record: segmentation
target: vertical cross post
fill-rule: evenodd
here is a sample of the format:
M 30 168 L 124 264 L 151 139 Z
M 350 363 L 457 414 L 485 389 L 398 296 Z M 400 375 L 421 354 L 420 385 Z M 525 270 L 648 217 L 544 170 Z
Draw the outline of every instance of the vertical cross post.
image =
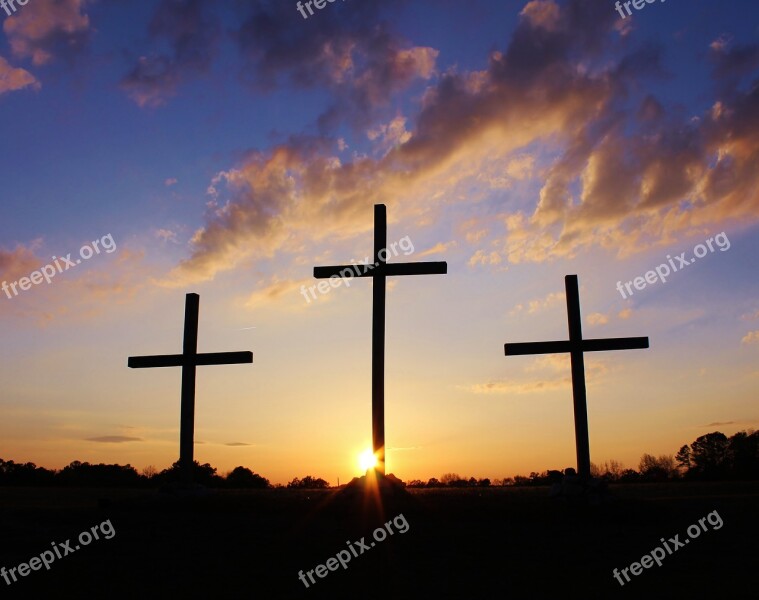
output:
M 578 470 L 578 475 L 590 477 L 590 458 L 586 384 L 585 379 L 584 356 L 582 345 L 582 331 L 578 283 L 576 274 L 565 277 L 565 288 L 568 317 L 569 341 L 572 348 L 570 352 L 575 428 L 576 450 Z
M 182 479 L 186 484 L 192 481 L 192 470 L 194 459 L 194 427 L 196 372 L 196 365 L 199 313 L 199 294 L 186 294 L 183 347 L 184 364 L 182 368 L 180 434 L 180 455 L 179 460 Z
M 582 334 L 578 279 L 576 275 L 566 275 L 565 285 L 569 335 L 569 341 L 559 341 L 516 343 L 505 343 L 505 356 L 557 353 L 569 353 L 571 363 L 577 466 L 579 477 L 586 479 L 590 479 L 590 460 L 589 437 L 584 359 L 584 352 L 649 348 L 649 337 L 593 339 L 583 339 Z
M 182 367 L 181 401 L 180 414 L 180 451 L 179 460 L 181 481 L 186 484 L 192 483 L 194 459 L 194 431 L 196 366 L 201 365 L 240 364 L 253 362 L 253 354 L 247 351 L 241 352 L 197 353 L 199 310 L 199 294 L 189 293 L 186 296 L 184 324 L 183 353 L 179 355 L 164 355 L 129 357 L 128 368 Z
M 377 462 L 380 467 L 380 472 L 384 474 L 385 466 L 385 425 L 384 402 L 385 374 L 385 327 L 386 305 L 386 277 L 384 273 L 384 267 L 386 263 L 387 229 L 386 207 L 382 205 L 374 205 L 374 264 L 381 269 L 373 280 L 372 339 L 372 443 Z
M 388 276 L 439 274 L 447 274 L 447 263 L 441 262 L 387 263 L 387 216 L 385 204 L 374 205 L 374 235 L 373 264 L 358 265 L 324 266 L 314 267 L 314 278 L 349 277 L 370 277 L 373 281 L 372 330 L 372 444 L 377 463 L 375 470 L 382 474 L 385 474 L 385 425 L 384 402 L 386 291 L 386 280 Z

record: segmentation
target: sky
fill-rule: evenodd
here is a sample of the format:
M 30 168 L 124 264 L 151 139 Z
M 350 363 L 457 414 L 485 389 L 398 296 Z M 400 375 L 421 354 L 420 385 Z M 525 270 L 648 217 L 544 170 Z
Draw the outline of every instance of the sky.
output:
M 291 0 L 208 1 L 32 0 L 0 10 L 0 172 L 2 207 L 0 226 L 0 458 L 58 469 L 75 460 L 166 468 L 178 458 L 180 369 L 127 369 L 127 357 L 181 352 L 185 293 L 200 294 L 199 352 L 253 351 L 254 364 L 198 367 L 194 457 L 224 473 L 241 464 L 279 484 L 308 474 L 336 483 L 361 474 L 357 456 L 371 445 L 371 280 L 314 290 L 313 266 L 360 262 L 373 251 L 373 204 L 387 205 L 389 243 L 399 243 L 389 261 L 448 261 L 448 274 L 391 278 L 387 294 L 386 369 L 387 470 L 408 481 L 447 474 L 496 478 L 576 466 L 569 356 L 504 356 L 504 343 L 567 339 L 564 275 L 578 275 L 585 337 L 649 336 L 650 349 L 586 354 L 591 460 L 637 468 L 641 454 L 672 454 L 702 434 L 756 428 L 759 379 L 759 8 L 755 1 L 670 0 L 617 9 L 609 0 L 334 1 L 304 14 Z

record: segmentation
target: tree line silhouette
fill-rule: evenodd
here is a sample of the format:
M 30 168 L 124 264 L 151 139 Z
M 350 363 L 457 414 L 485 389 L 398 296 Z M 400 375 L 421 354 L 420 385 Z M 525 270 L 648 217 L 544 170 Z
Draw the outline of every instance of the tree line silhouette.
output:
M 618 461 L 611 460 L 599 465 L 591 464 L 591 472 L 595 477 L 616 483 L 649 482 L 675 480 L 759 480 L 759 431 L 739 431 L 730 437 L 720 432 L 706 434 L 681 447 L 675 455 L 642 455 L 637 470 L 623 467 Z M 17 463 L 0 459 L 0 486 L 101 487 L 159 487 L 180 481 L 180 467 L 178 462 L 160 472 L 149 466 L 140 473 L 132 465 L 98 464 L 76 461 L 59 470 L 50 470 L 31 463 Z M 238 466 L 224 476 L 218 475 L 215 467 L 193 461 L 193 476 L 196 483 L 212 488 L 251 489 L 282 488 L 295 489 L 325 489 L 331 487 L 327 480 L 308 475 L 302 478 L 296 477 L 285 486 L 271 484 L 268 479 L 242 466 Z M 462 477 L 453 472 L 427 481 L 413 480 L 406 483 L 411 488 L 518 486 L 548 485 L 562 481 L 564 470 L 548 470 L 541 473 L 533 472 L 528 476 L 518 475 L 501 479 Z

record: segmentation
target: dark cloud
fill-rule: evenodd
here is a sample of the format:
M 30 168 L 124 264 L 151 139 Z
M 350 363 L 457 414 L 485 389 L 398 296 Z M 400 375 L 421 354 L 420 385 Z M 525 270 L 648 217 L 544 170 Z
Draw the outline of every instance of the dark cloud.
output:
M 249 446 L 253 445 L 251 444 L 239 442 L 229 442 L 224 444 L 224 445 L 232 447 Z
M 400 11 L 403 1 L 333 3 L 307 20 L 303 20 L 291 2 L 255 0 L 250 3 L 248 16 L 234 36 L 245 61 L 243 78 L 257 90 L 270 90 L 287 82 L 303 88 L 321 86 L 330 89 L 336 102 L 318 119 L 324 131 L 345 120 L 355 125 L 365 125 L 377 109 L 387 105 L 392 95 L 418 79 L 429 79 L 433 74 L 437 51 L 431 48 L 415 47 L 393 32 L 388 22 L 382 19 L 382 14 Z
M 139 106 L 158 106 L 175 93 L 177 88 L 188 75 L 208 72 L 215 54 L 221 31 L 218 19 L 213 13 L 210 3 L 199 0 L 162 0 L 152 18 L 148 31 L 151 40 L 157 43 L 167 43 L 170 48 L 170 53 L 152 54 L 139 57 L 136 64 L 121 82 L 122 87 Z
M 728 49 L 729 43 L 722 40 L 717 40 L 711 44 L 711 57 L 715 64 L 713 73 L 715 78 L 729 80 L 735 82 L 744 76 L 756 72 L 759 67 L 759 44 L 750 44 L 746 45 L 738 44 Z

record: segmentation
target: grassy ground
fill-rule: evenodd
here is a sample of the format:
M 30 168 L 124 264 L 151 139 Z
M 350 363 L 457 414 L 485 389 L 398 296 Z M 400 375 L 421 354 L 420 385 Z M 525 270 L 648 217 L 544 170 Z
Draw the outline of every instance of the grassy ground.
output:
M 36 570 L 9 586 L 0 578 L 3 598 L 43 598 L 52 593 L 65 598 L 419 598 L 489 599 L 498 597 L 551 598 L 707 598 L 736 591 L 757 598 L 759 483 L 625 485 L 612 489 L 616 500 L 595 508 L 568 505 L 565 501 L 548 498 L 547 488 L 438 489 L 412 490 L 410 499 L 385 507 L 386 521 L 402 513 L 411 528 L 404 534 L 396 533 L 334 572 L 306 588 L 297 573 L 315 568 L 363 536 L 368 544 L 378 523 L 353 504 L 335 501 L 333 491 L 305 492 L 282 490 L 240 492 L 220 491 L 200 497 L 176 498 L 144 490 L 0 489 L 0 566 L 15 567 L 68 538 L 73 549 L 79 533 L 109 519 L 117 533 L 110 540 L 100 539 L 52 563 L 50 571 Z M 706 531 L 663 560 L 663 566 L 646 569 L 623 587 L 612 577 L 612 568 L 623 569 L 675 534 L 687 539 L 686 528 L 716 510 L 723 521 L 722 529 Z

